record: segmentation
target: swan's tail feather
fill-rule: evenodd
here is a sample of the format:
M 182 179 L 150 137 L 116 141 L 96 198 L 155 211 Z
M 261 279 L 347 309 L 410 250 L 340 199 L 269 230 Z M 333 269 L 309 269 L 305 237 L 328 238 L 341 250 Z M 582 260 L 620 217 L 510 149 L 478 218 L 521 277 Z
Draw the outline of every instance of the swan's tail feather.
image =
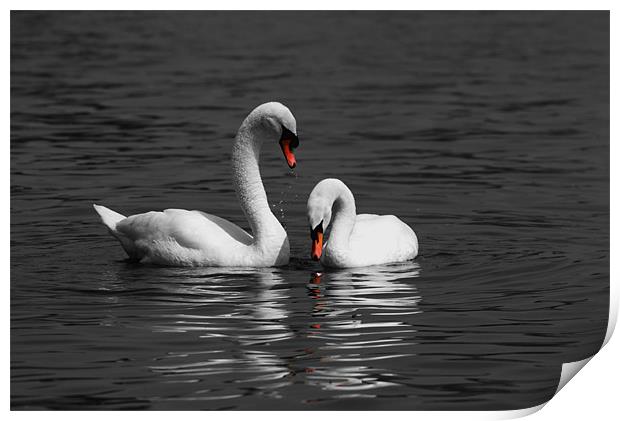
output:
M 99 215 L 102 221 L 111 231 L 116 232 L 116 224 L 122 220 L 126 218 L 126 217 L 122 215 L 103 206 L 97 205 L 98 204 L 93 204 L 94 209 Z
M 138 258 L 133 241 L 117 231 L 116 226 L 122 220 L 126 219 L 126 217 L 103 206 L 93 204 L 94 209 L 99 215 L 103 223 L 108 229 L 111 235 L 113 235 L 121 244 L 125 251 L 131 259 L 136 259 Z

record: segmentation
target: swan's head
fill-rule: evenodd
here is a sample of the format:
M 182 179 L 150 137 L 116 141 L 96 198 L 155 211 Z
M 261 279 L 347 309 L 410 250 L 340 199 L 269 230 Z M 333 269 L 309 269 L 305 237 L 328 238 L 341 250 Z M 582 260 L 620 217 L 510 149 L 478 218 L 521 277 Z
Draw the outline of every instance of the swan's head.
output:
M 288 165 L 291 169 L 296 166 L 296 159 L 294 153 L 294 149 L 299 146 L 299 141 L 297 134 L 296 120 L 290 110 L 285 106 L 278 102 L 269 102 L 259 106 L 252 111 L 247 119 L 257 122 L 268 138 L 272 138 L 279 139 L 279 143 Z
M 307 204 L 307 213 L 310 229 L 312 242 L 311 255 L 312 259 L 318 261 L 322 254 L 324 233 L 327 229 L 330 223 L 332 215 L 332 208 L 334 201 L 334 196 L 332 186 L 333 179 L 324 179 L 315 186 L 310 195 Z

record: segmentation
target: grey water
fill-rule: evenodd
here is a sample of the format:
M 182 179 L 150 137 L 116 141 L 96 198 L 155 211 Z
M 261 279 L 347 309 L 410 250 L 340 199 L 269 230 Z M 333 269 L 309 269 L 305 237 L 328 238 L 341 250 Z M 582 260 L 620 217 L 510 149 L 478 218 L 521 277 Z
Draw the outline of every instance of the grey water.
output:
M 563 363 L 589 357 L 601 347 L 607 325 L 609 290 L 609 12 L 11 12 L 11 409 L 115 410 L 120 409 L 342 410 L 385 409 L 515 409 L 535 406 L 553 397 Z M 272 100 L 284 102 L 298 118 L 298 168 L 289 171 L 277 145 L 263 145 L 261 171 L 271 205 L 290 235 L 292 259 L 286 267 L 262 269 L 171 268 L 130 264 L 91 208 L 95 202 L 125 214 L 172 208 L 198 209 L 224 217 L 248 229 L 232 187 L 229 164 L 232 140 L 243 118 L 255 105 Z M 420 255 L 410 263 L 345 270 L 324 270 L 311 259 L 304 204 L 314 184 L 326 177 L 339 177 L 353 190 L 359 213 L 395 214 L 415 229 L 420 243 Z

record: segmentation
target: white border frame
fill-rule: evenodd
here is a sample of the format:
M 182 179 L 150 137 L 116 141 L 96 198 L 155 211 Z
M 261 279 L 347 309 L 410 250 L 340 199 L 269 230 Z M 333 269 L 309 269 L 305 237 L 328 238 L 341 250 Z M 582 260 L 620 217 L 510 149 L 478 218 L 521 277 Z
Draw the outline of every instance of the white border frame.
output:
M 616 414 L 618 407 L 615 386 L 620 366 L 616 357 L 619 353 L 618 339 L 610 341 L 617 320 L 618 290 L 615 276 L 618 272 L 618 263 L 613 261 L 614 238 L 618 238 L 618 224 L 614 216 L 618 215 L 618 192 L 611 189 L 610 194 L 610 270 L 610 320 L 605 341 L 606 346 L 593 358 L 567 365 L 563 369 L 562 377 L 569 379 L 588 362 L 588 368 L 574 381 L 565 386 L 559 394 L 546 404 L 532 408 L 514 411 L 429 412 L 425 411 L 384 412 L 380 411 L 353 412 L 307 411 L 285 412 L 192 412 L 149 412 L 148 417 L 158 419 L 166 419 L 172 416 L 181 416 L 186 419 L 203 421 L 205 416 L 227 421 L 243 417 L 267 418 L 271 421 L 288 421 L 292 417 L 305 421 L 317 416 L 330 418 L 334 417 L 359 420 L 386 416 L 395 421 L 416 418 L 437 420 L 477 420 L 514 418 L 537 412 L 532 419 L 546 419 L 581 420 L 591 414 L 593 409 L 602 414 Z M 3 197 L 2 216 L 6 221 L 10 220 L 10 66 L 10 9 L 21 10 L 51 9 L 60 10 L 172 10 L 191 9 L 232 10 L 236 9 L 267 10 L 289 9 L 298 10 L 379 10 L 402 9 L 425 10 L 552 10 L 610 10 L 611 44 L 611 74 L 618 74 L 617 47 L 619 20 L 615 12 L 612 1 L 548 1 L 544 0 L 498 1 L 404 1 L 384 0 L 379 3 L 359 0 L 298 2 L 294 3 L 281 0 L 246 1 L 230 0 L 226 2 L 178 0 L 172 3 L 157 0 L 126 1 L 110 0 L 106 2 L 57 1 L 52 4 L 45 1 L 9 1 L 2 22 L 4 41 L 2 45 L 5 79 L 2 90 L 4 100 L 2 117 L 5 129 L 4 153 L 2 157 L 5 169 L 3 187 L 5 193 Z M 3 369 L 3 393 L 6 411 L 10 411 L 10 294 L 7 290 L 4 295 L 6 316 L 3 325 L 5 344 L 1 351 L 5 362 Z M 110 412 L 80 412 L 48 411 L 42 412 L 12 411 L 9 416 L 16 419 L 29 419 L 42 416 L 65 420 L 81 420 L 86 416 L 96 421 L 110 416 Z M 616 114 L 614 109 L 618 95 L 618 83 L 612 78 L 610 82 L 610 161 L 618 157 Z M 10 225 L 6 222 L 2 227 L 4 240 L 2 254 L 5 260 L 5 268 L 10 268 Z M 618 172 L 612 164 L 610 169 L 611 185 L 618 180 Z M 135 417 L 131 412 L 114 412 L 114 416 L 124 418 Z M 10 275 L 4 279 L 6 289 L 10 289 Z M 548 405 L 545 410 L 538 412 L 542 407 Z

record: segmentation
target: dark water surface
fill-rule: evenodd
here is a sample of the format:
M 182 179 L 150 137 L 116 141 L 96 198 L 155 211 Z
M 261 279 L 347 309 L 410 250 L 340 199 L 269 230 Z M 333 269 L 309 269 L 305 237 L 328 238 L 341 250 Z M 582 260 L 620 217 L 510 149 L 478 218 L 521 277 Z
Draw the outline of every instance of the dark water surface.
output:
M 555 392 L 563 362 L 586 358 L 601 346 L 608 318 L 609 258 L 609 13 L 66 13 L 11 14 L 11 403 L 13 409 L 512 409 L 541 404 Z M 271 204 L 289 233 L 293 257 L 289 266 L 274 269 L 162 268 L 128 264 L 120 247 L 100 223 L 90 204 L 99 203 L 126 214 L 176 207 L 205 210 L 248 228 L 232 189 L 229 162 L 232 139 L 243 118 L 256 104 L 276 99 L 288 105 L 297 118 L 301 142 L 296 172 L 289 171 L 276 145 L 264 145 L 261 170 Z M 359 213 L 394 213 L 416 229 L 422 254 L 409 264 L 323 272 L 308 258 L 310 245 L 304 205 L 313 185 L 324 177 L 340 177 L 354 192 Z

